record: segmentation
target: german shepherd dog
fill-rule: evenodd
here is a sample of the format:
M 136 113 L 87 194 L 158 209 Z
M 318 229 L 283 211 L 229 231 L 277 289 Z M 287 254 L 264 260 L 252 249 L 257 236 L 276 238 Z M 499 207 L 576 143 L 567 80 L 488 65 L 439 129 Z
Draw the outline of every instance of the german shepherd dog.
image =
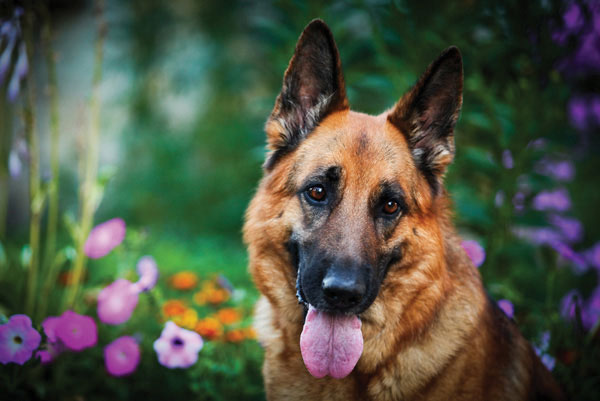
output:
M 486 295 L 478 272 L 463 249 L 451 221 L 450 201 L 443 186 L 443 177 L 454 156 L 453 130 L 462 104 L 463 71 L 461 54 L 455 46 L 445 50 L 394 107 L 375 117 L 349 110 L 339 55 L 331 32 L 324 22 L 316 19 L 304 29 L 284 76 L 282 89 L 265 127 L 269 152 L 263 167 L 265 173 L 247 211 L 243 235 L 249 249 L 249 269 L 261 294 L 255 310 L 255 327 L 265 351 L 263 371 L 268 400 L 563 400 L 560 388 L 513 323 Z

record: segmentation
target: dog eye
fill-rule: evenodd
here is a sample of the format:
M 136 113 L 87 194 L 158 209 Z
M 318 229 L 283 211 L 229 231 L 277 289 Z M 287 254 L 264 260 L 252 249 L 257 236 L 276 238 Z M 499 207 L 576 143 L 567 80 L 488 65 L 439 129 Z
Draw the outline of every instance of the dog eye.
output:
M 392 200 L 388 200 L 384 205 L 383 208 L 383 212 L 386 214 L 390 215 L 394 214 L 398 211 L 399 207 L 399 205 L 397 201 Z
M 326 193 L 325 188 L 321 185 L 316 185 L 309 188 L 308 187 L 307 194 L 310 199 L 315 201 L 320 202 L 324 201 L 326 197 Z

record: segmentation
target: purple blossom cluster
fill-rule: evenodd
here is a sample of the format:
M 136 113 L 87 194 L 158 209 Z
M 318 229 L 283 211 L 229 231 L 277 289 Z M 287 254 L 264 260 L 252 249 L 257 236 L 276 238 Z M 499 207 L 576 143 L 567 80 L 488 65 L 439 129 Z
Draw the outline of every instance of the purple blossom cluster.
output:
M 10 19 L 4 21 L 0 19 L 0 49 L 3 49 L 0 55 L 0 86 L 6 80 L 8 81 L 7 98 L 10 102 L 14 102 L 19 94 L 21 86 L 21 81 L 27 76 L 29 69 L 27 53 L 25 43 L 22 39 L 22 35 L 20 19 L 23 14 L 23 8 L 17 7 Z

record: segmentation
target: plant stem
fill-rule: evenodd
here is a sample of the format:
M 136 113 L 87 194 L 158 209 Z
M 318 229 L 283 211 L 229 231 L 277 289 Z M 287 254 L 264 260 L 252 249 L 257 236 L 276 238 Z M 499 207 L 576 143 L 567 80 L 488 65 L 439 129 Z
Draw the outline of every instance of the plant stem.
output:
M 44 12 L 45 21 L 42 33 L 42 40 L 45 51 L 45 55 L 48 75 L 48 82 L 50 113 L 50 159 L 51 177 L 48 188 L 48 213 L 47 234 L 44 261 L 44 270 L 47 271 L 50 267 L 55 256 L 56 234 L 59 210 L 59 121 L 58 100 L 56 70 L 56 66 L 52 44 L 51 17 L 46 6 Z M 46 273 L 47 278 L 50 276 Z
M 100 118 L 99 86 L 102 78 L 103 45 L 106 34 L 106 25 L 103 19 L 103 0 L 96 0 L 95 5 L 96 16 L 98 23 L 98 28 L 95 46 L 95 57 L 91 96 L 90 97 L 90 118 L 89 133 L 85 151 L 85 171 L 82 185 L 80 191 L 80 222 L 77 243 L 77 252 L 73 270 L 73 282 L 66 296 L 65 308 L 73 308 L 78 297 L 85 268 L 86 258 L 84 251 L 84 245 L 91 228 L 98 197 L 96 186 L 97 170 L 98 170 Z
M 29 179 L 30 201 L 30 240 L 31 258 L 29 264 L 25 310 L 28 315 L 32 315 L 35 308 L 35 297 L 37 285 L 37 278 L 39 259 L 41 214 L 44 201 L 44 195 L 41 190 L 40 184 L 39 159 L 39 149 L 37 137 L 35 131 L 35 120 L 34 107 L 35 91 L 32 71 L 30 70 L 28 76 L 27 85 L 27 90 L 25 95 L 24 114 L 25 133 L 29 147 Z M 33 34 L 33 12 L 30 7 L 26 15 L 24 34 L 27 50 L 28 65 L 32 65 L 34 47 Z
M 10 135 L 8 106 L 3 96 L 0 96 L 0 242 L 5 240 L 6 222 L 9 191 L 9 174 L 7 170 L 7 162 L 10 152 Z M 0 93 L 4 93 L 4 91 L 0 89 Z

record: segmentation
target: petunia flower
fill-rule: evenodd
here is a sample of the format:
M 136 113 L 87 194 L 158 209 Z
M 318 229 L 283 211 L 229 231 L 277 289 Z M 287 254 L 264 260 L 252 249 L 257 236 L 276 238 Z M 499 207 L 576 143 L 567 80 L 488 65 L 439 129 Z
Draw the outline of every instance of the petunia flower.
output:
M 12 315 L 7 323 L 0 325 L 0 363 L 5 364 L 12 362 L 22 365 L 32 357 L 33 352 L 39 347 L 41 340 L 41 335 L 32 326 L 31 319 L 27 316 L 22 314 Z
M 125 236 L 126 228 L 125 222 L 120 218 L 114 218 L 98 225 L 92 229 L 87 239 L 84 247 L 84 251 L 87 256 L 93 259 L 98 259 L 108 254 L 108 253 L 122 242 Z
M 497 305 L 498 305 L 500 309 L 502 309 L 507 316 L 512 319 L 514 315 L 514 306 L 511 301 L 510 301 L 506 299 L 502 299 L 497 301 Z
M 140 360 L 140 348 L 136 340 L 130 336 L 123 336 L 113 341 L 104 348 L 105 367 L 109 374 L 116 376 L 124 376 L 133 373 L 136 369 Z
M 58 340 L 56 333 L 57 328 L 60 322 L 60 317 L 52 316 L 48 316 L 42 323 L 42 327 L 47 337 L 49 342 L 56 343 Z
M 198 353 L 201 349 L 203 345 L 203 341 L 200 335 L 192 331 L 180 328 L 174 323 L 169 320 L 165 325 L 160 337 L 154 343 L 154 348 L 158 357 L 159 363 L 168 368 L 186 368 L 195 364 L 198 358 Z
M 47 364 L 51 362 L 54 359 L 50 351 L 46 350 L 38 350 L 35 355 L 37 359 L 40 359 L 41 364 Z
M 155 286 L 158 279 L 159 274 L 157 264 L 152 256 L 144 256 L 140 258 L 137 264 L 137 271 L 140 276 L 139 280 L 134 284 L 140 292 L 143 291 L 147 291 L 151 289 Z
M 79 314 L 69 310 L 67 310 L 60 316 L 60 320 L 56 328 L 56 335 L 65 346 L 70 349 L 76 351 L 80 351 L 86 348 L 94 346 L 97 342 L 97 327 L 95 322 L 91 317 Z
M 138 302 L 138 298 L 139 291 L 136 285 L 125 279 L 119 279 L 114 282 L 103 289 L 98 295 L 97 312 L 99 319 L 104 323 L 114 325 L 126 322 L 131 316 Z
M 485 260 L 485 251 L 481 245 L 477 241 L 471 240 L 464 240 L 461 245 L 471 260 L 473 264 L 477 267 L 481 266 Z

